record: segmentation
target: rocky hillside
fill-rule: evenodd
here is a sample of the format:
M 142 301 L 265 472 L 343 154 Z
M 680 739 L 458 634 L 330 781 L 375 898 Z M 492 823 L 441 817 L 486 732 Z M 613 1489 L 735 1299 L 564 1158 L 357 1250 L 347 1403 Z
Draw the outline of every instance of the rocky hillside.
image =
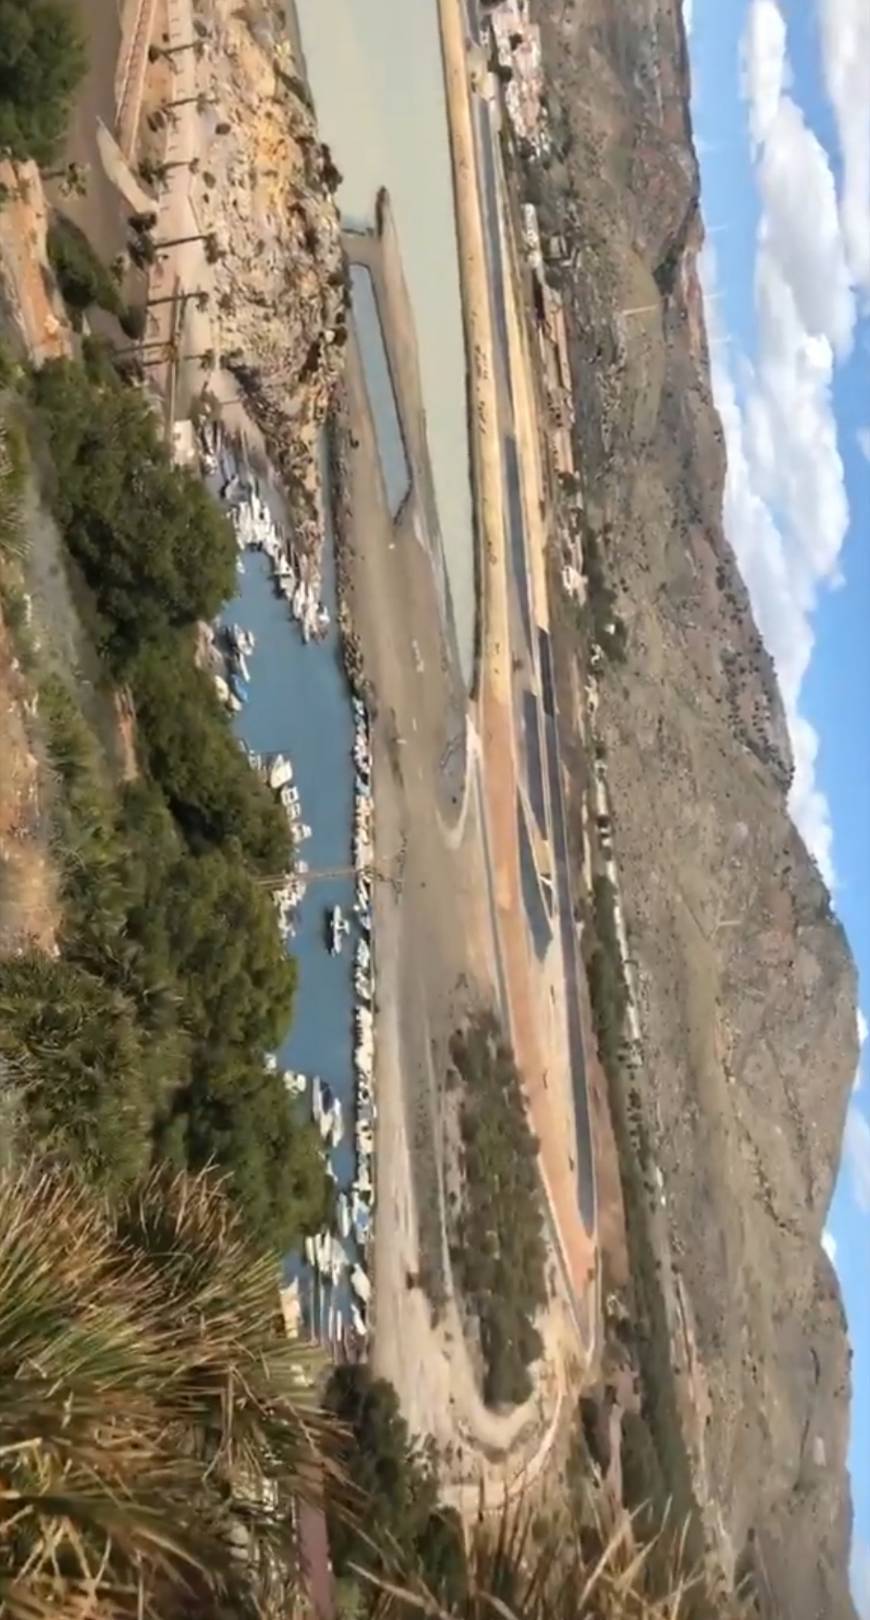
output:
M 321 528 L 317 472 L 317 442 L 343 362 L 347 299 L 338 214 L 333 198 L 340 177 L 318 135 L 315 117 L 288 42 L 281 8 L 258 3 L 240 8 L 228 0 L 208 0 L 209 52 L 203 76 L 218 109 L 207 172 L 201 176 L 198 202 L 206 227 L 215 231 L 223 251 L 215 269 L 219 345 L 224 364 L 233 371 L 285 481 L 299 547 L 316 547 Z
M 641 1078 L 643 1101 L 668 1189 L 672 1244 L 691 1303 L 712 1400 L 704 1444 L 709 1495 L 720 1507 L 720 1540 L 736 1561 L 752 1561 L 764 1605 L 795 1620 L 855 1620 L 847 1580 L 850 1508 L 846 1466 L 850 1355 L 836 1279 L 819 1246 L 856 1059 L 854 968 L 824 886 L 786 811 L 792 758 L 775 678 L 722 527 L 723 441 L 712 397 L 696 262 L 702 236 L 688 103 L 688 65 L 679 0 L 539 1 L 555 157 L 537 179 L 543 226 L 567 233 L 576 402 L 589 526 L 598 537 L 628 630 L 628 657 L 603 679 L 601 711 L 630 938 L 642 992 L 646 1062 Z

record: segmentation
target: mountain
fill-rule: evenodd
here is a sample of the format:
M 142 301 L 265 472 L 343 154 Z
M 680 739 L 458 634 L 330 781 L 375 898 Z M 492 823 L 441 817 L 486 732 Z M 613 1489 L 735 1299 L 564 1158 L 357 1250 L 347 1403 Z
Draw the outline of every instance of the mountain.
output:
M 762 1606 L 796 1620 L 855 1620 L 847 1583 L 851 1509 L 846 1469 L 851 1358 L 837 1279 L 820 1246 L 857 1058 L 855 967 L 820 874 L 788 817 L 787 798 L 793 766 L 782 701 L 722 522 L 725 445 L 713 398 L 697 262 L 703 236 L 690 116 L 688 56 L 679 0 L 542 0 L 538 7 L 553 153 L 534 180 L 542 227 L 567 237 L 569 267 L 561 272 L 569 313 L 577 422 L 588 530 L 595 536 L 628 631 L 626 661 L 607 667 L 600 708 L 627 925 L 641 992 L 645 1052 L 641 1100 L 667 1187 L 669 1227 L 709 1397 L 695 1454 L 704 1455 L 699 1495 L 718 1505 L 719 1540 L 737 1568 L 755 1568 Z

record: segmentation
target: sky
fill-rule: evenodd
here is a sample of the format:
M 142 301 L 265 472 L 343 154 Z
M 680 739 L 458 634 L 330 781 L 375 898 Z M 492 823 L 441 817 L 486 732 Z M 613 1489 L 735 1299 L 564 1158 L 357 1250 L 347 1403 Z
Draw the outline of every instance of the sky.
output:
M 725 431 L 729 467 L 725 495 L 725 526 L 751 595 L 759 628 L 776 663 L 796 759 L 791 812 L 828 883 L 859 967 L 861 1002 L 870 1015 L 870 0 L 684 0 L 692 66 L 694 131 L 702 175 L 702 205 L 708 238 L 703 271 L 716 400 Z M 865 1044 L 848 1110 L 842 1162 L 823 1240 L 841 1279 L 854 1352 L 851 1468 L 855 1509 L 851 1583 L 862 1620 L 870 1620 L 870 1045 Z M 867 1039 L 867 1019 L 859 1013 L 859 1038 Z

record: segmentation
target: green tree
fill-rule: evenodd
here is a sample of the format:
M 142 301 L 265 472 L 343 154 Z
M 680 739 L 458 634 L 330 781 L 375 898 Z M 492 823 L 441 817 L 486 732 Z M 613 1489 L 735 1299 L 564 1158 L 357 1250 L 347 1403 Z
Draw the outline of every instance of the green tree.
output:
M 199 850 L 212 843 L 232 845 L 261 872 L 275 876 L 290 866 L 290 843 L 286 820 L 273 796 L 254 774 L 235 740 L 228 717 L 218 703 L 209 677 L 192 666 L 192 648 L 178 640 L 145 650 L 132 671 L 132 681 L 148 765 L 192 847 Z
M 435 1599 L 436 1611 L 453 1610 L 466 1593 L 464 1544 L 459 1516 L 439 1503 L 435 1459 L 431 1445 L 412 1440 L 394 1389 L 386 1380 L 375 1378 L 366 1365 L 337 1367 L 326 1389 L 325 1406 L 349 1432 L 347 1476 L 353 1480 L 354 1493 L 348 1513 L 343 1497 L 328 1499 L 329 1542 L 338 1576 L 363 1568 L 382 1577 L 413 1569 L 415 1582 L 422 1583 Z M 372 1597 L 370 1583 L 362 1591 Z
M 95 304 L 116 315 L 121 315 L 123 303 L 116 283 L 93 249 L 85 233 L 72 221 L 63 216 L 56 216 L 51 222 L 47 236 L 47 252 L 61 292 L 75 324 L 80 325 L 82 312 Z
M 71 101 L 86 69 L 86 48 L 75 8 L 68 0 L 0 0 L 0 151 L 17 160 L 32 158 L 42 165 L 50 162 L 63 140 Z
M 119 382 L 93 381 L 83 366 L 67 361 L 48 362 L 34 377 L 34 395 L 47 433 L 56 471 L 54 504 L 70 548 L 84 572 L 108 629 L 108 649 L 116 668 L 121 668 L 144 642 L 157 640 L 171 627 L 213 617 L 234 586 L 235 544 L 231 528 L 205 489 L 189 472 L 173 467 L 158 436 L 154 417 L 142 395 Z

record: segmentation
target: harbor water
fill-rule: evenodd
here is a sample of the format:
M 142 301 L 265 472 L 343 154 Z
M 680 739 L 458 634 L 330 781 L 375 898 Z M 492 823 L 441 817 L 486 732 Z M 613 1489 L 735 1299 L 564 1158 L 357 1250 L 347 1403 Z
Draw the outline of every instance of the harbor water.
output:
M 298 846 L 298 856 L 310 870 L 286 947 L 297 964 L 298 980 L 293 1023 L 277 1055 L 277 1069 L 307 1076 L 299 1106 L 311 1110 L 312 1078 L 317 1075 L 341 1105 L 344 1135 L 328 1152 L 338 1190 L 349 1195 L 356 1167 L 354 1140 L 354 952 L 360 933 L 354 918 L 355 885 L 352 867 L 352 833 L 354 810 L 354 720 L 337 627 L 334 539 L 328 516 L 319 596 L 330 617 L 323 637 L 306 642 L 276 587 L 271 559 L 261 550 L 249 549 L 240 554 L 237 594 L 222 613 L 222 627 L 234 626 L 255 639 L 247 659 L 246 699 L 232 722 L 241 743 L 264 760 L 281 753 L 291 764 L 300 804 L 300 822 L 312 830 Z M 350 1268 L 364 1257 L 351 1235 L 339 1238 L 348 1262 L 337 1282 L 322 1278 L 299 1254 L 286 1257 L 287 1275 L 299 1278 L 301 1304 L 310 1327 L 322 1337 L 350 1324 Z M 337 905 L 352 922 L 340 954 L 330 954 L 327 941 L 329 913 Z M 214 486 L 239 473 L 243 484 L 248 473 L 244 463 L 225 450 Z M 280 524 L 285 518 L 276 487 L 260 477 L 258 490 Z

